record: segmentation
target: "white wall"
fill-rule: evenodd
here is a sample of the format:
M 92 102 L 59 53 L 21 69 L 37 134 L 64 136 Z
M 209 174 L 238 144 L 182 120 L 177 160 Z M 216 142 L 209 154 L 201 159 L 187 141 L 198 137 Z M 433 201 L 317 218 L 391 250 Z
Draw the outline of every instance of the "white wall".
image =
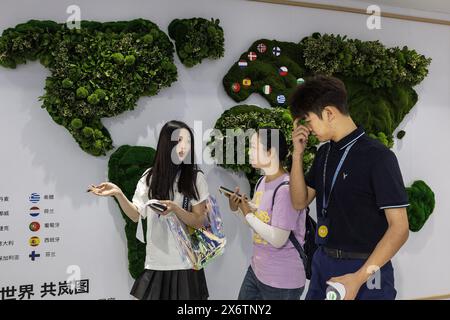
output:
M 178 81 L 155 97 L 140 99 L 135 110 L 104 121 L 113 138 L 115 146 L 125 144 L 155 147 L 158 131 L 165 122 L 172 119 L 183 120 L 192 126 L 195 120 L 202 120 L 204 129 L 211 128 L 224 110 L 236 105 L 224 92 L 221 81 L 228 69 L 255 39 L 265 38 L 296 42 L 313 32 L 343 34 L 363 40 L 379 40 L 387 46 L 408 46 L 433 59 L 428 77 L 416 89 L 419 95 L 419 102 L 398 128 L 407 131 L 405 138 L 394 146 L 407 186 L 417 179 L 424 179 L 436 193 L 437 202 L 434 214 L 419 233 L 412 233 L 408 242 L 395 259 L 398 298 L 411 298 L 436 294 L 450 293 L 450 258 L 448 254 L 450 215 L 450 197 L 446 197 L 448 174 L 447 164 L 450 154 L 446 141 L 450 134 L 450 93 L 450 27 L 386 19 L 382 19 L 382 30 L 367 30 L 365 16 L 243 1 L 182 0 L 77 1 L 82 11 L 82 19 L 103 21 L 126 20 L 140 17 L 154 21 L 164 32 L 172 19 L 198 16 L 219 18 L 225 32 L 225 57 L 216 61 L 208 61 L 188 70 L 176 59 L 179 74 Z M 36 99 L 43 94 L 44 80 L 49 72 L 35 62 L 20 66 L 15 70 L 0 68 L 0 139 L 1 144 L 0 171 L 0 195 L 11 196 L 11 218 L 0 217 L 0 225 L 10 224 L 13 229 L 10 234 L 0 233 L 0 239 L 16 238 L 16 248 L 0 249 L 0 256 L 10 251 L 23 254 L 22 262 L 0 262 L 1 286 L 61 281 L 67 277 L 65 270 L 69 264 L 81 266 L 82 276 L 91 279 L 91 298 L 126 298 L 133 282 L 127 271 L 126 246 L 123 228 L 124 222 L 113 199 L 96 198 L 84 192 L 87 185 L 106 180 L 108 156 L 96 158 L 83 152 L 64 128 L 55 124 Z M 211 299 L 235 299 L 251 254 L 250 231 L 224 208 L 225 223 L 229 244 L 226 253 L 206 269 Z M 45 262 L 33 263 L 28 259 L 27 230 L 29 204 L 26 199 L 31 192 L 55 194 L 54 207 L 57 213 L 53 220 L 62 222 L 61 231 L 62 243 L 51 248 L 58 256 Z M 31 19 L 47 19 L 63 22 L 67 19 L 66 9 L 73 1 L 36 1 L 8 0 L 0 2 L 0 31 Z M 245 179 L 217 167 L 203 166 L 212 194 L 217 194 L 218 185 L 239 185 L 248 193 L 248 184 Z M 268 106 L 262 98 L 254 96 L 245 102 Z M 397 12 L 421 14 L 417 11 L 392 9 Z M 220 197 L 220 204 L 225 208 L 227 203 Z M 341 2 L 347 6 L 353 1 Z

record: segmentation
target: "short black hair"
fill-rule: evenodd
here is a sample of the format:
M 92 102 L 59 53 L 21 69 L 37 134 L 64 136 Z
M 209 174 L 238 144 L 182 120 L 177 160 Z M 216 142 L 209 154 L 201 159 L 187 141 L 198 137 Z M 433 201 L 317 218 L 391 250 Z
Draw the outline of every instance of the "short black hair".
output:
M 258 134 L 258 139 L 261 143 L 266 151 L 269 151 L 273 146 L 278 152 L 278 157 L 281 162 L 285 160 L 288 155 L 289 151 L 285 135 L 283 133 L 280 129 L 267 126 L 262 126 L 264 127 L 260 127 L 256 133 Z M 278 141 L 272 141 L 272 134 L 274 130 L 278 131 Z M 267 139 L 261 139 L 261 133 L 263 137 Z M 276 136 L 274 134 L 274 139 Z
M 320 118 L 322 118 L 322 111 L 327 106 L 335 106 L 343 115 L 349 115 L 349 112 L 347 102 L 347 92 L 344 84 L 341 80 L 331 76 L 318 75 L 308 79 L 297 87 L 295 91 L 290 98 L 290 110 L 293 118 L 305 118 L 310 111 L 315 114 Z

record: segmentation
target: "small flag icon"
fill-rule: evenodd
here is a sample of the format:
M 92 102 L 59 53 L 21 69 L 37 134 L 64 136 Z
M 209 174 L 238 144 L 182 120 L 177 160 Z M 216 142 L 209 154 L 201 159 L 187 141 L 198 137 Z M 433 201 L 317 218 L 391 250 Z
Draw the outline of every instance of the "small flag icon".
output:
M 36 258 L 40 257 L 40 254 L 38 254 L 34 251 L 33 250 L 29 256 L 32 261 L 35 261 L 36 259 Z
M 39 202 L 40 200 L 40 195 L 37 193 L 32 193 L 29 198 L 30 202 L 35 203 Z
M 248 57 L 249 60 L 252 61 L 256 60 L 257 58 L 257 54 L 254 52 L 249 52 Z
M 286 100 L 285 96 L 283 95 L 278 95 L 277 98 L 277 102 L 280 104 L 284 104 Z
M 272 89 L 270 85 L 265 85 L 263 88 L 263 93 L 267 95 L 271 93 L 272 91 Z
M 36 236 L 34 236 L 29 239 L 29 244 L 34 247 L 39 245 L 40 243 L 40 238 Z
M 36 231 L 40 230 L 40 225 L 39 223 L 35 221 L 35 222 L 30 223 L 29 227 L 30 231 L 34 232 L 38 232 Z
M 40 214 L 40 210 L 39 207 L 33 206 L 35 207 L 30 208 L 30 214 L 32 217 L 36 217 Z
M 257 45 L 257 48 L 258 52 L 263 53 L 265 53 L 267 49 L 267 46 L 263 43 L 261 43 Z
M 243 79 L 242 83 L 244 87 L 247 87 L 251 86 L 251 79 L 247 78 Z
M 241 60 L 238 62 L 238 66 L 241 68 L 244 68 L 248 66 L 248 62 L 245 60 Z
M 272 50 L 273 55 L 278 56 L 280 56 L 281 53 L 281 49 L 278 47 L 274 47 Z
M 288 68 L 284 66 L 283 66 L 279 68 L 279 75 L 282 76 L 286 76 L 288 73 Z
M 237 83 L 233 83 L 231 87 L 232 91 L 236 93 L 238 93 L 240 90 L 240 84 L 236 82 Z

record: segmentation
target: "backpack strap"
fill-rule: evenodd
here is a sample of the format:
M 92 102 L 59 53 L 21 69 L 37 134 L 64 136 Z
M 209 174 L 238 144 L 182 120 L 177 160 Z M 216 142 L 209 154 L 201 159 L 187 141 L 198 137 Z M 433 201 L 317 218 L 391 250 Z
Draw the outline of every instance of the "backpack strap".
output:
M 284 181 L 278 185 L 275 189 L 273 194 L 272 201 L 271 209 L 273 209 L 274 204 L 277 191 L 283 186 L 288 185 L 289 185 L 289 181 Z
M 305 252 L 303 248 L 295 236 L 293 231 L 291 230 L 290 234 L 289 235 L 289 240 L 291 241 L 298 252 L 304 264 L 306 271 L 306 263 L 308 258 L 307 257 Z M 276 194 L 279 188 L 283 187 L 281 186 L 289 185 L 289 181 L 284 181 L 275 188 L 272 200 L 272 210 L 274 205 Z M 307 207 L 306 210 L 306 217 L 308 217 L 309 213 L 309 207 Z M 307 219 L 305 221 L 307 224 Z
M 308 262 L 308 258 L 304 250 L 304 249 L 298 241 L 293 232 L 294 231 L 291 231 L 289 236 L 289 240 L 291 241 L 298 252 L 304 265 L 305 271 L 307 270 Z M 309 217 L 309 211 L 310 211 L 309 207 L 306 207 L 306 213 L 305 211 L 306 216 L 305 221 L 305 229 L 307 224 L 310 222 L 308 221 Z
M 255 187 L 254 189 L 255 193 L 258 188 L 260 184 L 264 178 L 266 176 L 261 176 L 258 180 L 255 186 Z
M 272 201 L 271 209 L 273 209 L 274 204 L 277 191 L 278 191 L 278 189 L 285 185 L 289 185 L 289 181 L 284 181 L 278 185 L 275 189 L 273 194 Z M 254 191 L 256 192 L 260 184 L 264 178 L 266 176 L 263 176 L 259 178 L 255 186 Z
M 308 258 L 303 248 L 299 242 L 298 241 L 293 232 L 292 230 L 289 235 L 289 240 L 291 241 L 298 252 L 303 263 L 306 272 L 307 266 Z M 272 199 L 272 204 L 271 208 L 273 209 L 274 204 L 277 191 L 283 186 L 288 185 L 289 185 L 289 181 L 284 181 L 281 183 L 275 188 Z M 255 186 L 255 192 L 264 177 L 264 176 L 260 178 Z M 306 218 L 305 223 L 307 223 L 307 221 L 309 214 L 309 207 L 307 207 L 306 210 Z
M 305 252 L 304 251 L 303 247 L 301 245 L 298 241 L 293 232 L 294 231 L 291 231 L 289 236 L 289 240 L 291 241 L 298 252 L 301 258 L 304 263 L 307 261 L 307 257 Z

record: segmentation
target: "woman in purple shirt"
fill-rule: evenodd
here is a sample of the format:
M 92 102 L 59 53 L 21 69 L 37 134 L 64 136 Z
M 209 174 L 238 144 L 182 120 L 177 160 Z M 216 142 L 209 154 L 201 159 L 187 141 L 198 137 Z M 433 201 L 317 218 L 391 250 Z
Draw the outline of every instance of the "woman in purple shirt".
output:
M 289 239 L 290 232 L 294 234 L 300 244 L 304 245 L 305 225 L 305 210 L 300 211 L 293 208 L 291 202 L 289 188 L 289 173 L 283 168 L 282 161 L 287 157 L 288 151 L 286 140 L 282 132 L 278 129 L 264 128 L 251 136 L 249 154 L 251 163 L 253 167 L 261 170 L 264 174 L 257 185 L 251 203 L 244 194 L 242 199 L 238 197 L 239 187 L 229 200 L 231 210 L 241 212 L 254 233 L 253 238 L 253 254 L 251 262 L 241 287 L 238 300 L 299 300 L 304 288 L 306 278 L 302 261 L 297 250 Z

